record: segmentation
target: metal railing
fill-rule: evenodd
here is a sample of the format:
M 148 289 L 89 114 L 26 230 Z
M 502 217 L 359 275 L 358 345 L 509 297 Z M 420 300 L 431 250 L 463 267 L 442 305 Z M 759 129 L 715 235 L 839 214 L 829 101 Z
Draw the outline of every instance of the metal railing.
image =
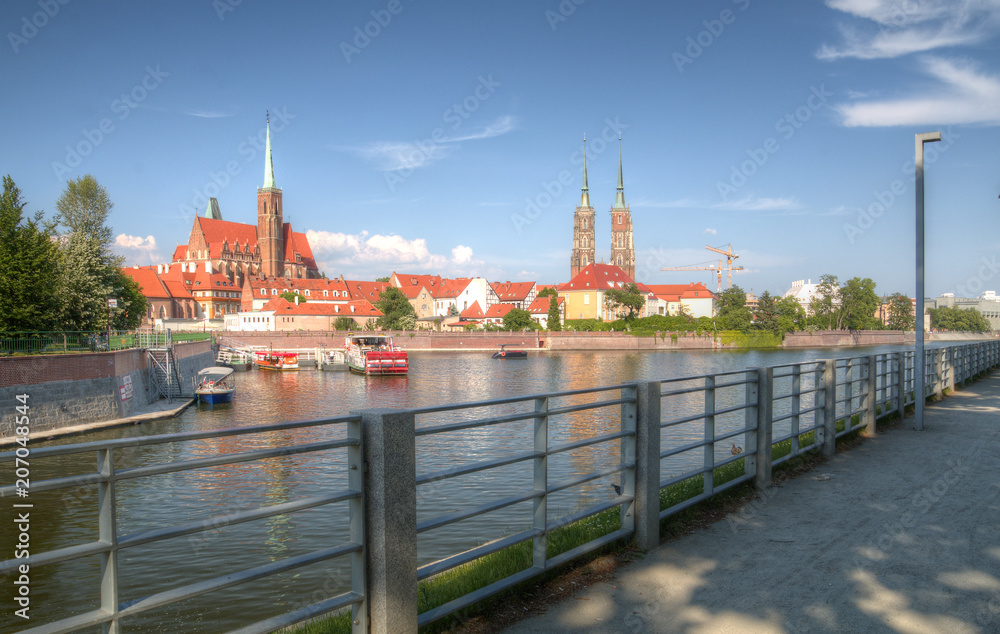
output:
M 168 347 L 171 341 L 175 342 L 206 339 L 211 338 L 211 333 L 174 333 L 144 329 L 133 331 L 111 331 L 109 340 L 108 331 L 50 332 L 8 332 L 0 333 L 0 356 L 9 355 L 25 355 L 64 354 L 90 352 L 103 352 L 137 348 L 147 348 Z
M 318 601 L 246 626 L 240 632 L 268 632 L 349 606 L 353 632 L 409 632 L 614 541 L 628 539 L 643 549 L 658 545 L 660 520 L 749 480 L 760 489 L 770 485 L 772 467 L 809 451 L 832 455 L 837 437 L 857 432 L 874 433 L 877 420 L 904 413 L 914 398 L 914 353 L 907 351 L 806 362 L 690 377 L 405 410 L 367 410 L 339 418 L 232 429 L 181 433 L 33 449 L 33 460 L 75 453 L 96 452 L 96 472 L 31 482 L 31 493 L 82 485 L 97 485 L 99 538 L 0 563 L 0 572 L 11 573 L 20 564 L 43 566 L 94 555 L 101 556 L 100 608 L 27 631 L 62 632 L 102 624 L 107 632 L 120 632 L 122 619 L 206 593 L 338 557 L 350 557 L 350 589 L 327 593 Z M 119 535 L 117 483 L 150 476 L 335 449 L 346 449 L 346 487 L 312 496 L 166 527 Z M 337 503 L 348 503 L 349 539 L 277 561 L 160 591 L 130 602 L 122 602 L 118 589 L 120 553 L 133 547 Z M 133 467 L 116 467 L 114 453 L 128 448 L 302 429 L 340 430 L 338 437 Z M 530 562 L 518 571 L 419 612 L 420 585 L 520 545 L 530 545 Z M 1000 365 L 1000 341 L 988 341 L 926 350 L 927 396 L 939 395 Z M 498 514 L 515 529 L 501 538 L 418 564 L 418 536 Z M 555 532 L 612 512 L 619 520 L 599 535 L 555 553 L 548 542 Z M 524 441 L 524 447 L 509 441 L 501 455 L 481 455 L 480 444 L 454 441 L 455 433 Z M 560 494 L 609 481 L 616 495 L 584 495 L 576 508 L 560 508 Z M 552 465 L 579 452 L 587 452 L 571 477 L 554 478 Z M 487 478 L 479 493 L 471 495 L 467 478 Z M 0 487 L 0 496 L 11 496 L 15 486 Z

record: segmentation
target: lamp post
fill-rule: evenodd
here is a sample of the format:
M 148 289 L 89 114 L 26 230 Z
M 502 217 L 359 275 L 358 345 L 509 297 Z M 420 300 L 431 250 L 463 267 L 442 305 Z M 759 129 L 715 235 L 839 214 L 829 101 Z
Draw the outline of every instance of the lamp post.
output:
M 913 428 L 918 431 L 923 429 L 923 415 L 925 395 L 924 313 L 925 305 L 924 276 L 925 278 L 924 254 L 924 143 L 941 141 L 941 132 L 915 134 L 916 222 L 916 298 L 914 384 L 915 415 Z

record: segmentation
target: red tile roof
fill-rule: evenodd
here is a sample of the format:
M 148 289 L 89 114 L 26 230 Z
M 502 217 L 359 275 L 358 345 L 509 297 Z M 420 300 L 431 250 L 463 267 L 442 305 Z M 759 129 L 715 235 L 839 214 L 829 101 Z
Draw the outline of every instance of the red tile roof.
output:
M 175 262 L 186 259 L 186 252 L 188 245 L 178 245 L 175 250 L 173 257 L 173 261 Z
M 531 304 L 528 309 L 528 313 L 537 314 L 547 313 L 549 309 L 551 298 L 549 295 L 544 297 L 537 297 Z M 557 297 L 557 306 L 564 304 L 564 298 Z
M 591 263 L 569 282 L 557 286 L 558 291 L 597 290 L 603 291 L 613 288 L 619 288 L 625 284 L 634 282 L 622 269 L 614 265 L 597 263 Z
M 277 314 L 325 316 L 356 316 L 379 317 L 383 314 L 366 300 L 354 300 L 345 305 L 338 305 L 326 303 L 307 302 L 296 304 L 278 296 L 267 302 L 260 310 L 269 311 L 273 310 Z
M 501 301 L 522 301 L 526 299 L 536 284 L 533 282 L 499 282 L 491 284 L 492 288 Z
M 390 284 L 386 282 L 354 281 L 343 281 L 350 293 L 350 296 L 354 299 L 364 299 L 372 303 L 378 301 L 381 293 Z
M 222 220 L 212 219 L 198 216 L 195 221 L 196 227 L 200 229 L 209 247 L 211 258 L 217 258 L 221 257 L 223 241 L 227 241 L 231 248 L 236 244 L 249 244 L 252 251 L 257 245 L 257 226 L 253 225 Z
M 481 319 L 485 317 L 485 315 L 480 306 L 478 301 L 476 301 L 471 305 L 460 313 L 460 317 L 464 320 L 469 319 Z
M 485 316 L 487 318 L 491 318 L 495 319 L 504 317 L 509 312 L 517 307 L 516 305 L 507 303 L 500 303 L 496 304 L 492 304 L 488 309 Z
M 123 268 L 122 273 L 132 278 L 140 286 L 140 291 L 145 297 L 155 299 L 166 299 L 170 298 L 170 294 L 157 274 L 157 270 L 155 266 Z
M 418 296 L 422 288 L 426 288 L 428 292 L 432 297 L 436 297 L 441 287 L 442 277 L 435 275 L 420 275 L 398 274 L 394 272 L 390 279 L 396 282 L 399 288 L 408 299 L 413 299 Z
M 435 296 L 436 299 L 445 299 L 454 298 L 460 295 L 469 285 L 473 280 L 470 278 L 456 278 L 452 279 L 442 279 L 440 288 L 438 292 Z
M 682 298 L 686 299 L 703 298 L 711 298 L 715 296 L 703 283 L 692 283 L 690 284 L 678 284 L 648 285 L 649 290 L 659 298 L 665 301 L 678 301 Z

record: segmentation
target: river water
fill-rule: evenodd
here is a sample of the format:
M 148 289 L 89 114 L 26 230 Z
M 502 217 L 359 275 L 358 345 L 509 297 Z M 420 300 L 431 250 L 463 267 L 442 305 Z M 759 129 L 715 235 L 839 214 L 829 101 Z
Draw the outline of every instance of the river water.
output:
M 174 419 L 33 444 L 31 448 L 126 437 L 332 417 L 371 407 L 412 408 L 699 375 L 835 357 L 864 355 L 899 350 L 893 346 L 845 350 L 634 352 L 566 352 L 533 354 L 524 360 L 495 361 L 487 353 L 411 352 L 409 376 L 364 378 L 340 372 L 239 373 L 235 402 L 212 408 L 194 405 Z M 345 450 L 331 450 L 123 481 L 117 485 L 119 535 L 190 522 L 342 489 L 346 486 Z M 131 601 L 187 583 L 269 563 L 347 541 L 346 503 L 302 511 L 122 551 L 119 564 L 121 601 Z M 211 593 L 125 622 L 125 631 L 216 632 L 310 603 L 347 588 L 350 579 L 345 559 L 324 562 L 297 571 Z M 87 486 L 67 491 L 32 494 L 31 553 L 97 540 L 96 486 Z M 99 607 L 99 557 L 31 569 L 31 626 Z M 417 439 L 418 473 L 432 472 L 467 462 L 531 449 L 531 420 Z M 115 452 L 117 469 L 342 437 L 343 425 L 183 443 L 168 443 Z M 531 461 L 470 477 L 418 487 L 418 520 L 459 510 L 532 488 Z M 530 502 L 421 534 L 417 542 L 420 565 L 528 527 L 531 516 Z M 550 430 L 553 445 L 619 429 L 616 407 L 571 415 Z M 571 452 L 549 460 L 550 482 L 618 462 L 619 445 L 613 443 Z M 613 497 L 611 477 L 571 489 L 549 500 L 550 520 L 584 505 Z M 94 472 L 94 452 L 32 462 L 31 480 Z M 0 632 L 16 632 L 30 624 L 13 617 L 12 584 L 6 581 L 0 600 L 4 612 Z M 701 460 L 700 451 L 664 463 L 664 475 Z M 6 503 L 1 514 L 3 544 L 11 544 L 13 514 Z M 672 431 L 675 446 L 699 438 L 700 426 Z M 417 427 L 451 421 L 447 416 L 418 416 Z M 515 411 L 512 405 L 475 413 L 479 416 Z M 727 397 L 721 392 L 716 406 L 722 408 Z M 616 398 L 615 391 L 597 398 Z M 13 476 L 5 466 L 4 481 Z

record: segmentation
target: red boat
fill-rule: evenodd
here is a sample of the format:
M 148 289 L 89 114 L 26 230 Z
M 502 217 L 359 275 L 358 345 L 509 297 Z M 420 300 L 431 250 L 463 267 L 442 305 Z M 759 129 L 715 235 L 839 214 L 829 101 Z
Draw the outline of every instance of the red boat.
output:
M 257 365 L 260 370 L 274 370 L 278 371 L 299 370 L 298 353 L 286 352 L 259 351 L 255 353 L 256 361 Z
M 355 373 L 369 376 L 378 375 L 406 375 L 408 371 L 408 353 L 394 346 L 391 336 L 379 334 L 349 334 L 345 343 L 346 360 L 349 370 Z

